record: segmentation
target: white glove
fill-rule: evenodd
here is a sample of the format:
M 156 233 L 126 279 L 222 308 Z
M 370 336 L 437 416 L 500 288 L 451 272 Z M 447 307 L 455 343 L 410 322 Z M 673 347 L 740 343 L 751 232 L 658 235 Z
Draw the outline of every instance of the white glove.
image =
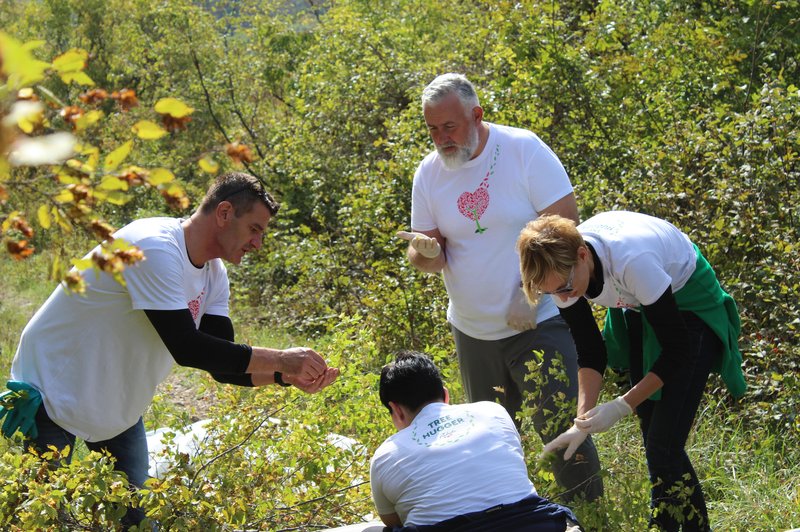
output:
M 575 426 L 590 433 L 595 433 L 604 432 L 624 417 L 632 413 L 632 409 L 624 399 L 620 396 L 613 400 L 596 406 L 581 416 L 574 420 Z
M 399 231 L 395 234 L 402 239 L 410 242 L 410 244 L 415 250 L 426 258 L 431 259 L 436 258 L 441 252 L 441 247 L 437 239 L 428 236 L 421 233 L 415 232 Z
M 577 449 L 584 441 L 588 437 L 589 433 L 581 430 L 574 425 L 572 427 L 544 446 L 542 451 L 542 455 L 566 447 L 567 449 L 563 456 L 564 460 L 569 460 L 573 455 Z
M 531 307 L 523 290 L 520 288 L 513 295 L 506 314 L 506 321 L 508 326 L 519 331 L 524 331 L 536 328 L 537 324 L 536 320 L 537 316 L 536 307 Z

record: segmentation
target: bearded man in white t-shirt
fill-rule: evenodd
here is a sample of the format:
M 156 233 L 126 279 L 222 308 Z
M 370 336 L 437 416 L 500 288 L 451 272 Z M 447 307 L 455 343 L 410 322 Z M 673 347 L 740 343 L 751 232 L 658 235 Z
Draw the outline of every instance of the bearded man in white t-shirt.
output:
M 64 286 L 58 286 L 25 327 L 11 369 L 11 378 L 35 389 L 43 400 L 35 416 L 35 426 L 26 435 L 36 450 L 45 451 L 48 445 L 73 449 L 76 437 L 83 439 L 90 450 L 108 450 L 116 459 L 116 468 L 126 473 L 131 484 L 141 488 L 148 475 L 148 454 L 142 415 L 153 398 L 157 385 L 166 378 L 175 363 L 208 371 L 217 381 L 244 386 L 291 385 L 312 394 L 334 382 L 339 369 L 328 367 L 322 356 L 305 346 L 281 350 L 236 343 L 228 309 L 229 283 L 223 260 L 239 265 L 245 253 L 260 248 L 264 231 L 279 207 L 254 176 L 236 172 L 219 176 L 191 218 L 151 218 L 134 221 L 112 235 L 140 248 L 145 259 L 123 270 L 124 285 L 102 271 L 85 270 L 86 293 L 79 295 L 70 294 Z M 139 510 L 129 510 L 125 524 L 135 524 L 144 517 Z
M 376 451 L 371 460 L 370 477 L 372 494 L 379 516 L 386 526 L 403 532 L 448 531 L 563 532 L 578 522 L 571 510 L 540 497 L 529 479 L 519 434 L 510 416 L 502 406 L 491 402 L 451 405 L 439 371 L 425 354 L 410 351 L 402 353 L 381 371 L 379 393 L 382 404 L 388 408 L 397 433 L 389 437 Z
M 524 391 L 531 393 L 535 403 L 534 427 L 545 442 L 572 426 L 570 417 L 561 415 L 555 398 L 563 396 L 568 402 L 577 398 L 577 356 L 570 332 L 549 296 L 535 308 L 530 307 L 521 288 L 516 239 L 525 224 L 544 214 L 556 214 L 578 221 L 578 212 L 572 186 L 559 158 L 531 131 L 485 122 L 474 87 L 463 75 L 450 73 L 437 77 L 422 92 L 422 106 L 426 123 L 436 149 L 420 163 L 413 180 L 410 232 L 398 232 L 399 237 L 409 240 L 408 257 L 412 265 L 426 273 L 442 272 L 449 299 L 447 316 L 453 334 L 465 391 L 470 401 L 500 401 L 512 417 L 521 409 Z M 603 493 L 598 456 L 592 440 L 587 439 L 570 460 L 553 462 L 553 472 L 563 491 L 564 502 L 579 496 L 591 501 Z M 541 372 L 545 385 L 537 389 L 532 380 L 526 382 L 527 362 L 534 359 L 534 350 L 544 354 Z M 550 375 L 550 367 L 560 355 L 569 383 Z

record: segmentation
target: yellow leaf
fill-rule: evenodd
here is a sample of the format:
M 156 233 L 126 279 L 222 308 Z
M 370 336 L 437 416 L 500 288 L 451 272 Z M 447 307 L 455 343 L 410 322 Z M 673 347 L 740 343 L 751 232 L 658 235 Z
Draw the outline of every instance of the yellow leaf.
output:
M 123 251 L 131 249 L 135 249 L 136 247 L 125 240 L 121 238 L 116 238 L 108 245 L 108 249 L 112 251 L 116 251 L 118 250 Z
M 61 211 L 54 208 L 52 211 L 53 216 L 57 223 L 61 226 L 63 230 L 69 232 L 72 230 L 72 226 L 69 220 L 62 215 Z
M 78 184 L 82 181 L 78 178 L 62 170 L 56 172 L 56 176 L 59 182 L 66 184 Z
M 132 128 L 132 131 L 140 138 L 147 140 L 151 140 L 158 139 L 167 134 L 167 131 L 154 122 L 146 120 L 138 121 Z
M 167 193 L 170 195 L 179 195 L 184 193 L 184 191 L 182 187 L 179 183 L 176 182 L 171 185 L 167 188 Z
M 104 164 L 104 169 L 106 172 L 115 170 L 121 163 L 123 161 L 127 158 L 131 151 L 133 146 L 133 141 L 131 140 L 126 142 L 107 155 Z
M 84 50 L 76 48 L 74 48 L 58 56 L 53 60 L 52 67 L 60 74 L 69 72 L 82 71 L 88 58 L 88 52 Z
M 71 191 L 67 190 L 68 189 L 63 189 L 52 199 L 59 203 L 66 203 L 74 201 L 74 196 Z
M 89 155 L 88 159 L 85 166 L 91 167 L 93 171 L 97 166 L 99 162 L 100 156 L 100 151 L 97 147 L 87 144 L 81 144 L 76 146 L 76 151 L 82 155 Z
M 113 191 L 108 193 L 105 199 L 110 203 L 121 206 L 131 200 L 131 196 L 122 192 L 118 191 Z
M 100 183 L 97 188 L 102 190 L 111 191 L 120 190 L 127 191 L 129 187 L 127 181 L 118 178 L 113 176 L 105 176 Z
M 175 118 L 182 118 L 193 113 L 195 109 L 188 106 L 178 99 L 169 97 L 160 99 L 155 105 L 154 110 L 161 114 L 168 114 Z
M 0 30 L 0 48 L 3 60 L 0 69 L 8 78 L 7 85 L 11 90 L 33 84 L 44 78 L 45 71 L 50 67 L 50 63 L 43 61 L 36 60 L 29 51 L 40 46 L 44 41 L 33 41 L 23 44 Z
M 71 262 L 74 267 L 80 271 L 84 271 L 92 267 L 93 263 L 91 259 L 72 259 Z
M 74 48 L 60 55 L 53 60 L 52 67 L 59 75 L 64 83 L 67 84 L 74 82 L 80 85 L 88 85 L 93 87 L 94 83 L 88 75 L 83 72 L 88 56 L 88 52 L 81 49 Z
M 202 159 L 198 163 L 201 169 L 206 173 L 213 174 L 217 172 L 219 168 L 219 164 L 215 160 L 209 156 L 207 156 Z
M 158 168 L 151 171 L 149 175 L 146 179 L 151 185 L 156 186 L 173 181 L 175 178 L 174 174 L 169 170 L 165 168 Z
M 100 120 L 104 115 L 103 111 L 97 110 L 93 110 L 86 113 L 79 118 L 75 123 L 75 129 L 79 132 L 94 124 Z
M 47 229 L 51 228 L 51 217 L 50 219 L 49 209 L 47 205 L 41 205 L 37 211 L 38 221 L 42 228 Z
M 62 80 L 65 84 L 70 84 L 72 81 L 79 85 L 94 86 L 95 84 L 89 76 L 83 72 L 68 72 L 70 73 L 61 74 L 60 76 Z

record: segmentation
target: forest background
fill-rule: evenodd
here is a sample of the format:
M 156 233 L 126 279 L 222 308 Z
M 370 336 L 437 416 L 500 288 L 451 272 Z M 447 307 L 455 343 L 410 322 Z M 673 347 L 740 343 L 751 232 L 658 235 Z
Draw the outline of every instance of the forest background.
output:
M 15 0 L 0 3 L 0 132 L 0 219 L 6 253 L 0 259 L 0 371 L 7 376 L 20 331 L 73 261 L 113 229 L 144 215 L 188 216 L 215 175 L 234 168 L 258 175 L 283 205 L 260 250 L 230 271 L 239 340 L 270 345 L 310 344 L 343 370 L 338 383 L 312 398 L 287 389 L 250 390 L 218 385 L 201 372 L 177 369 L 144 417 L 148 428 L 179 428 L 200 417 L 211 416 L 210 437 L 197 458 L 174 452 L 175 468 L 134 495 L 107 461 L 79 448 L 72 465 L 52 471 L 40 467 L 16 442 L 0 441 L 0 527 L 7 529 L 105 529 L 115 525 L 125 504 L 140 504 L 165 530 L 210 529 L 313 530 L 361 520 L 373 512 L 367 480 L 369 455 L 394 430 L 376 395 L 378 369 L 401 348 L 421 349 L 435 357 L 455 398 L 463 399 L 445 313 L 447 299 L 440 277 L 420 274 L 408 265 L 395 231 L 408 228 L 412 175 L 421 158 L 432 149 L 418 104 L 421 90 L 436 74 L 462 71 L 475 83 L 488 121 L 534 130 L 559 155 L 575 187 L 582 220 L 609 208 L 634 210 L 669 219 L 698 243 L 739 306 L 743 324 L 741 342 L 748 393 L 734 402 L 714 377 L 689 446 L 709 502 L 712 525 L 719 530 L 782 530 L 800 526 L 800 422 L 798 418 L 800 169 L 798 163 L 800 12 L 797 0 L 681 0 L 445 1 L 379 0 L 303 1 Z M 579 516 L 592 531 L 646 529 L 649 495 L 644 456 L 634 420 L 597 437 L 608 492 L 601 502 L 577 505 Z M 11 141 L 23 135 L 38 136 L 66 130 L 80 141 L 71 160 L 62 165 L 40 165 L 11 158 Z M 522 431 L 532 477 L 542 495 L 557 497 L 558 487 L 537 459 L 542 443 L 526 423 Z M 112 270 L 124 262 L 126 249 L 109 249 L 94 265 Z M 9 118 L 17 102 L 43 102 L 37 115 Z M 331 433 L 355 438 L 361 445 L 338 447 Z M 609 380 L 604 393 L 612 396 L 621 384 Z M 9 76 L 12 67 L 36 75 Z

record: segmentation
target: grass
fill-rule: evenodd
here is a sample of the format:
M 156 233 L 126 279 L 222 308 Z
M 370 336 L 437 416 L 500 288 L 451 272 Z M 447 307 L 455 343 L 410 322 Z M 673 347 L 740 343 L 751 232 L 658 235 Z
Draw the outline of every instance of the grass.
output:
M 0 317 L 4 326 L 0 330 L 0 372 L 4 375 L 9 375 L 11 363 L 23 328 L 39 307 L 46 299 L 56 284 L 47 278 L 48 265 L 48 258 L 38 255 L 26 261 L 18 261 L 10 258 L 6 253 L 1 253 L 0 258 Z

